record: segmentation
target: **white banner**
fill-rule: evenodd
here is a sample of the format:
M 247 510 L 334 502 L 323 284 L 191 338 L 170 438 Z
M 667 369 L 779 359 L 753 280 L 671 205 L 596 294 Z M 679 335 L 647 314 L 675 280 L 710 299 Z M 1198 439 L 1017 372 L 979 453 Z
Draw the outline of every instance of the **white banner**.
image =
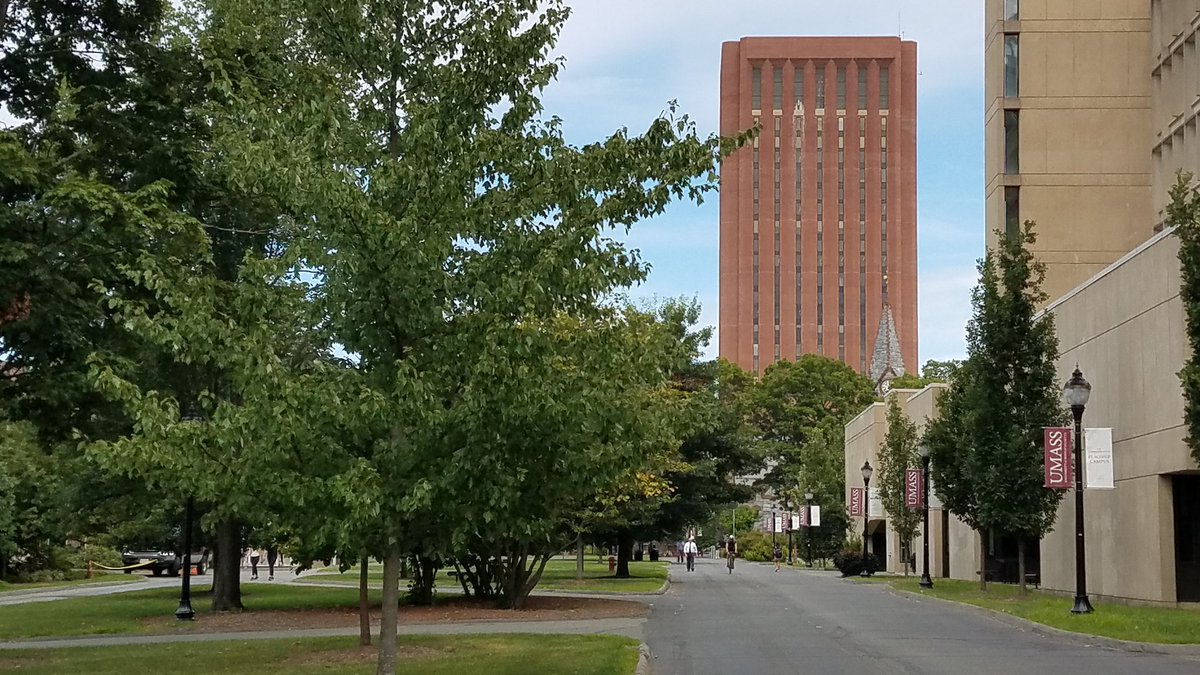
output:
M 881 494 L 878 488 L 869 488 L 868 511 L 869 518 L 885 518 L 885 511 Z
M 1084 435 L 1086 470 L 1084 476 L 1086 480 L 1086 489 L 1114 489 L 1114 476 L 1111 428 L 1085 428 Z
M 782 517 L 776 515 L 773 520 L 774 520 L 773 524 L 775 533 L 779 533 L 783 532 L 782 525 Z
M 932 476 L 931 475 L 929 482 L 928 490 L 929 502 L 929 509 L 942 509 L 943 505 L 936 493 Z
M 816 505 L 810 506 L 809 527 L 820 527 L 820 506 Z
M 790 529 L 794 531 L 801 529 L 801 519 L 799 515 L 793 515 L 790 517 L 791 523 Z

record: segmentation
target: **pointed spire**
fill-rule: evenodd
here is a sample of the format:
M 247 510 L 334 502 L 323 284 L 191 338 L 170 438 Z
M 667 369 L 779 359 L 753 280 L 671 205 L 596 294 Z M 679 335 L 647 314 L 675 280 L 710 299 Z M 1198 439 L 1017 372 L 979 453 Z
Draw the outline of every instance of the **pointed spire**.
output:
M 877 392 L 881 395 L 886 393 L 889 381 L 905 374 L 901 347 L 890 304 L 885 301 L 881 316 L 870 367 L 870 377 L 875 383 Z

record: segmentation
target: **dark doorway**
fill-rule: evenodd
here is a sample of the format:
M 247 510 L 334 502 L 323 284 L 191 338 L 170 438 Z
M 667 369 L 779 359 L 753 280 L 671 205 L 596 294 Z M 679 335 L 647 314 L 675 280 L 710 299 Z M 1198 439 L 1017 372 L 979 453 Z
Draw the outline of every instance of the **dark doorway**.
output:
M 886 536 L 886 523 L 882 520 L 871 535 L 871 550 L 877 558 L 881 569 L 887 569 L 887 560 L 888 554 Z
M 1174 475 L 1172 479 L 1172 487 L 1174 510 L 1176 580 L 1177 600 L 1181 602 L 1200 602 L 1200 475 Z
M 989 537 L 987 567 L 989 581 L 1004 583 L 1019 583 L 1019 546 L 1018 537 L 991 533 Z M 1040 540 L 1027 538 L 1025 548 L 1025 561 L 1027 581 L 1032 581 L 1040 578 Z

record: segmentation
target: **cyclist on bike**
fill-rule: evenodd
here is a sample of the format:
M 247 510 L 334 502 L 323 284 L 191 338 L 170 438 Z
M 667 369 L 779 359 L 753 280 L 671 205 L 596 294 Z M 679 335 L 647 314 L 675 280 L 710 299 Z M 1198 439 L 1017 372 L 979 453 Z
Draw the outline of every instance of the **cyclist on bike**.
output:
M 734 568 L 734 560 L 737 555 L 737 546 L 735 537 L 731 534 L 726 542 L 726 554 L 728 571 L 731 574 Z

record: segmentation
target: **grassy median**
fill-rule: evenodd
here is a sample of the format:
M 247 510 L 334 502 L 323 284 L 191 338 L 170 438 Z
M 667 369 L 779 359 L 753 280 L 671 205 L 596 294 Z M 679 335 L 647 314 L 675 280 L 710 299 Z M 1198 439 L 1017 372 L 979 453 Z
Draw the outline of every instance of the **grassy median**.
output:
M 375 673 L 376 649 L 359 647 L 354 639 L 332 638 L 308 640 L 229 641 L 87 648 L 63 648 L 46 650 L 0 651 L 0 671 L 14 671 L 30 675 L 48 675 L 68 672 L 95 675 L 123 675 L 161 671 L 164 664 L 177 664 L 176 670 L 252 675 L 324 673 Z M 617 636 L 518 635 L 451 635 L 443 636 L 400 636 L 399 670 L 409 675 L 460 675 L 464 673 L 487 673 L 491 675 L 518 675 L 526 673 L 588 675 L 629 675 L 636 669 L 638 641 Z
M 145 576 L 104 573 L 100 573 L 90 578 L 86 578 L 27 583 L 11 583 L 0 581 L 0 594 L 29 590 L 44 590 L 94 584 L 121 584 L 137 582 L 144 580 Z
M 5 606 L 0 606 L 0 637 L 11 640 L 33 637 L 51 637 L 148 632 L 153 629 L 146 621 L 155 617 L 172 617 L 179 601 L 179 590 L 175 588 L 160 588 L 151 590 Z M 325 588 L 260 584 L 242 584 L 242 600 L 247 609 L 256 611 L 325 609 L 357 606 L 357 589 Z M 207 589 L 197 589 L 192 592 L 192 606 L 200 617 L 211 609 L 211 592 Z M 379 594 L 374 592 L 372 602 L 380 602 Z M 187 630 L 187 624 L 179 624 L 178 629 Z
M 980 592 L 977 582 L 935 579 L 933 589 L 920 589 L 917 577 L 888 579 L 897 589 L 973 605 L 1001 612 L 1059 629 L 1084 634 L 1139 642 L 1169 644 L 1200 644 L 1200 611 L 1181 609 L 1133 606 L 1092 601 L 1095 613 L 1082 615 L 1071 615 L 1072 597 L 1031 590 L 1022 595 L 1017 586 L 991 583 L 986 592 Z
M 630 562 L 630 579 L 617 579 L 609 572 L 607 562 L 585 561 L 584 580 L 575 579 L 576 561 L 572 559 L 552 559 L 548 564 L 536 589 L 563 591 L 621 593 L 633 594 L 654 592 L 662 587 L 667 577 L 667 562 Z M 340 574 L 332 570 L 327 572 L 322 570 L 302 576 L 301 580 L 328 582 L 357 586 L 360 571 L 352 569 Z M 458 588 L 458 581 L 447 575 L 448 570 L 442 570 L 437 579 L 438 588 Z M 369 584 L 380 588 L 383 578 L 381 566 L 371 566 L 368 571 Z

